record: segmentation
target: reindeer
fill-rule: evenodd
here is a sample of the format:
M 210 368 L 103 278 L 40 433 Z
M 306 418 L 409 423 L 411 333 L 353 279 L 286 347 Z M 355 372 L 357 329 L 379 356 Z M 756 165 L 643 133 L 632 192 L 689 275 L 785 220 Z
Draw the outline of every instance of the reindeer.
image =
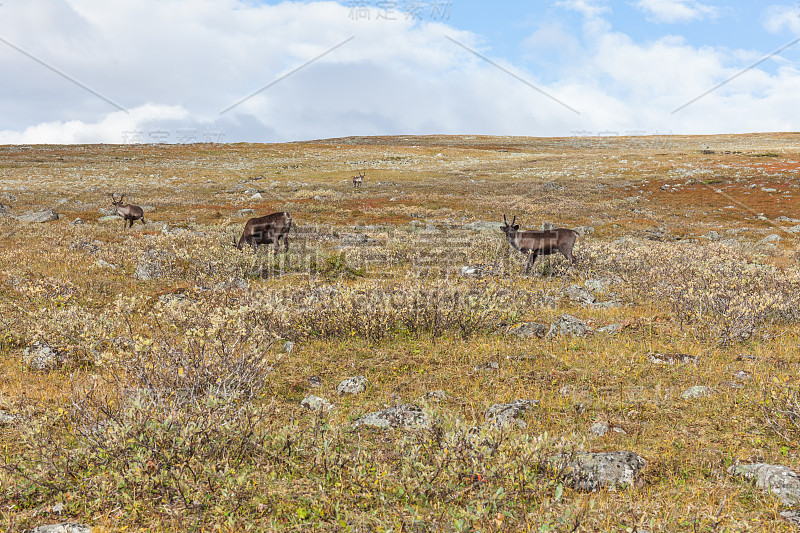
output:
M 265 244 L 274 243 L 274 252 L 278 254 L 280 240 L 283 239 L 284 245 L 284 251 L 288 253 L 289 245 L 289 241 L 288 237 L 292 224 L 292 218 L 290 214 L 286 212 L 278 212 L 256 218 L 249 219 L 246 223 L 241 237 L 237 243 L 235 243 L 236 247 L 241 250 L 245 244 L 249 244 L 256 250 L 258 245 Z
M 543 231 L 519 231 L 519 225 L 515 224 L 515 215 L 510 225 L 504 214 L 504 224 L 501 228 L 511 246 L 523 254 L 528 256 L 525 269 L 526 274 L 531 271 L 538 255 L 549 255 L 559 251 L 573 264 L 575 259 L 572 253 L 578 234 L 575 230 L 563 228 Z
M 352 179 L 354 189 L 356 187 L 362 186 L 361 185 L 365 176 L 365 174 L 363 173 L 358 174 L 360 175 L 354 176 Z
M 112 204 L 117 215 L 123 217 L 123 228 L 132 227 L 135 220 L 141 220 L 143 225 L 145 225 L 144 212 L 140 206 L 131 204 L 124 204 L 123 202 L 125 195 L 121 195 L 120 199 L 116 200 L 113 193 L 109 193 L 112 199 Z

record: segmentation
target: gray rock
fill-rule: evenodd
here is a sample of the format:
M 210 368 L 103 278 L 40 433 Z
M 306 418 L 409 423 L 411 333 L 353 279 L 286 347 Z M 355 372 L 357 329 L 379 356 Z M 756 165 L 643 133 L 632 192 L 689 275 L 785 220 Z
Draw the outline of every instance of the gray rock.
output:
M 106 215 L 108 216 L 103 216 L 98 218 L 98 222 L 103 223 L 118 222 L 123 220 L 123 217 L 122 217 L 118 215 Z
M 18 417 L 4 410 L 0 410 L 0 427 L 9 425 L 18 419 Z
M 362 416 L 353 423 L 353 427 L 366 426 L 374 427 L 382 429 L 393 429 L 397 428 L 412 429 L 421 429 L 430 427 L 431 421 L 427 414 L 418 406 L 414 404 L 402 404 Z
M 291 354 L 295 346 L 295 343 L 291 341 L 286 341 L 283 346 L 283 351 L 287 354 Z
M 500 428 L 512 426 L 523 428 L 528 427 L 523 419 L 528 408 L 539 404 L 539 400 L 516 400 L 507 404 L 495 404 L 488 409 L 485 414 L 485 419 L 489 425 Z
M 584 284 L 584 288 L 590 291 L 595 292 L 599 292 L 603 293 L 607 292 L 612 284 L 621 282 L 621 280 L 615 280 L 611 278 L 603 277 L 605 278 L 592 278 L 587 280 Z
M 796 233 L 800 232 L 800 225 L 796 225 L 796 226 L 791 227 L 786 230 L 787 231 L 792 233 Z
M 189 301 L 188 297 L 182 293 L 168 293 L 159 296 L 158 298 L 159 302 L 167 305 L 172 304 L 177 304 Z
M 475 221 L 465 225 L 461 227 L 466 230 L 479 231 L 495 231 L 499 230 L 504 225 L 500 222 Z
M 74 242 L 69 245 L 69 250 L 81 250 L 93 255 L 95 253 L 101 248 L 97 243 L 98 242 L 79 241 L 81 242 Z
M 133 278 L 145 281 L 162 278 L 166 275 L 165 264 L 172 254 L 151 249 L 146 252 L 137 266 Z
M 682 393 L 681 397 L 685 399 L 694 399 L 703 397 L 711 395 L 714 391 L 708 387 L 697 385 L 699 386 L 694 386 L 688 389 Z
M 63 523 L 59 524 L 38 526 L 32 529 L 24 531 L 23 533 L 91 533 L 92 529 L 91 527 L 81 524 L 73 523 Z
M 781 236 L 776 234 L 771 234 L 757 242 L 756 245 L 759 246 L 768 245 L 772 245 L 776 244 L 781 240 Z
M 307 409 L 314 411 L 319 411 L 328 412 L 334 408 L 333 404 L 332 404 L 325 399 L 314 395 L 309 394 L 301 401 L 301 405 Z
M 322 386 L 322 380 L 319 376 L 314 376 L 308 377 L 309 385 L 314 388 L 318 388 Z
M 489 274 L 488 270 L 484 266 L 480 265 L 470 265 L 461 267 L 461 275 L 465 277 L 483 277 Z
M 588 290 L 581 286 L 576 284 L 572 284 L 562 291 L 567 297 L 576 302 L 587 304 L 592 304 L 595 300 L 595 296 L 591 294 Z
M 546 325 L 535 322 L 530 322 L 521 324 L 510 329 L 509 333 L 522 338 L 544 338 L 550 328 Z
M 589 433 L 594 436 L 598 437 L 602 437 L 606 435 L 609 431 L 616 433 L 624 435 L 628 433 L 622 428 L 617 426 L 607 424 L 603 422 L 597 422 L 589 428 Z
M 789 468 L 781 465 L 771 465 L 763 463 L 734 465 L 728 469 L 728 473 L 735 476 L 740 476 L 746 479 L 755 481 L 758 488 L 770 491 L 778 497 L 784 505 L 795 506 L 800 504 L 800 476 Z
M 24 363 L 32 370 L 43 371 L 54 370 L 63 364 L 67 359 L 64 354 L 54 349 L 44 342 L 36 341 L 24 350 L 22 358 Z
M 613 335 L 618 333 L 622 329 L 622 325 L 618 323 L 614 323 L 600 328 L 597 330 L 601 333 L 604 333 L 609 335 Z
M 76 217 L 73 221 L 72 224 L 75 225 L 79 225 L 84 224 L 84 222 L 80 217 Z
M 557 319 L 550 327 L 546 335 L 547 338 L 553 338 L 562 335 L 567 335 L 577 337 L 581 337 L 586 335 L 592 331 L 590 327 L 583 321 L 571 315 L 564 314 L 557 318 Z
M 581 452 L 574 455 L 566 454 L 550 457 L 550 467 L 563 474 L 564 482 L 576 490 L 585 491 L 594 491 L 604 488 L 612 489 L 639 486 L 643 483 L 642 475 L 646 466 L 646 461 L 634 452 L 626 451 L 593 453 Z
M 446 395 L 445 391 L 441 390 L 428 391 L 424 396 L 424 400 L 431 400 L 436 402 L 440 402 L 446 399 Z
M 703 235 L 703 238 L 705 238 L 711 241 L 719 241 L 721 237 L 719 233 L 714 230 L 710 230 L 707 234 Z
M 559 228 L 558 227 L 558 226 L 550 222 L 543 222 L 541 226 L 541 231 L 545 231 L 555 229 Z
M 102 215 L 115 215 L 117 210 L 113 207 L 102 207 L 98 209 L 98 212 Z
M 338 394 L 358 394 L 362 393 L 366 390 L 367 380 L 365 376 L 361 375 L 361 376 L 352 377 L 344 380 L 337 385 L 337 390 Z
M 698 363 L 698 358 L 687 354 L 677 353 L 668 353 L 664 354 L 658 353 L 653 353 L 649 355 L 649 361 L 654 364 L 668 365 Z
M 59 219 L 59 215 L 52 209 L 46 209 L 44 210 L 28 212 L 17 217 L 17 220 L 28 223 L 44 223 L 57 220 Z
M 255 214 L 255 210 L 253 209 L 245 208 L 247 209 L 241 209 L 232 215 L 234 217 L 247 217 L 251 216 Z
M 116 270 L 117 266 L 106 261 L 102 259 L 98 259 L 94 264 L 99 268 L 107 268 L 112 270 Z
M 490 362 L 482 363 L 473 367 L 473 371 L 477 372 L 481 371 L 498 370 L 499 368 L 499 363 L 495 361 Z
M 589 307 L 595 309 L 603 309 L 616 308 L 620 306 L 620 302 L 613 300 L 601 302 L 594 302 L 589 304 Z
M 591 226 L 579 226 L 574 228 L 573 228 L 580 236 L 591 235 L 595 232 L 595 228 Z
M 7 215 L 9 212 L 11 208 L 8 205 L 0 203 L 0 215 Z
M 780 516 L 789 522 L 795 525 L 800 526 L 800 511 L 788 510 L 790 511 L 781 511 Z

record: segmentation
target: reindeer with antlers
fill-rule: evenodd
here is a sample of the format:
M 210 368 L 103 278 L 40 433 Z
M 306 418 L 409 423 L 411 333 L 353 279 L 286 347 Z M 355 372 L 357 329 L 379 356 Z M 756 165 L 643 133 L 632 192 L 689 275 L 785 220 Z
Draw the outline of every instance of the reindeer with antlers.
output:
M 124 204 L 123 201 L 125 196 L 123 193 L 119 200 L 115 199 L 114 194 L 110 193 L 112 200 L 112 204 L 117 215 L 123 217 L 123 228 L 132 227 L 135 220 L 141 220 L 143 225 L 145 225 L 144 212 L 140 206 L 131 204 Z
M 532 270 L 537 256 L 542 255 L 550 255 L 559 250 L 570 263 L 574 263 L 575 259 L 572 253 L 578 234 L 575 230 L 564 228 L 542 231 L 519 231 L 519 225 L 515 224 L 516 218 L 515 215 L 510 225 L 507 221 L 506 216 L 503 215 L 504 224 L 501 228 L 511 246 L 523 254 L 528 256 L 525 269 L 526 274 Z
M 354 176 L 352 179 L 354 189 L 356 187 L 362 186 L 361 185 L 365 176 L 365 173 L 359 173 L 361 174 Z

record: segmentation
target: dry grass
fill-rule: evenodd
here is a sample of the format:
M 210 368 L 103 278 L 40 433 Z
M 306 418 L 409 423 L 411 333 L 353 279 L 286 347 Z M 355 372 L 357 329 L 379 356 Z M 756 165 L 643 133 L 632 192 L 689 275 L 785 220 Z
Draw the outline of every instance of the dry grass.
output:
M 280 145 L 0 147 L 0 201 L 15 213 L 53 206 L 63 218 L 48 224 L 25 224 L 0 216 L 0 407 L 21 419 L 0 429 L 4 445 L 0 473 L 0 529 L 11 531 L 69 519 L 107 530 L 345 531 L 790 531 L 778 499 L 724 473 L 734 461 L 761 461 L 800 469 L 796 376 L 800 287 L 793 223 L 773 220 L 797 214 L 795 135 L 594 139 L 536 139 L 477 137 L 360 138 Z M 634 451 L 648 460 L 643 488 L 581 494 L 563 486 L 555 474 L 541 467 L 546 456 L 562 450 Z M 522 277 L 523 258 L 510 253 L 499 231 L 477 232 L 462 228 L 473 220 L 497 221 L 514 213 L 527 229 L 549 220 L 565 226 L 592 225 L 596 232 L 577 241 L 578 264 L 569 270 L 560 256 L 538 264 L 536 276 Z M 244 207 L 263 213 L 288 209 L 297 223 L 288 256 L 234 249 L 231 244 L 246 219 L 231 216 Z M 351 430 L 350 422 L 364 414 L 401 402 L 417 402 L 436 420 L 432 428 L 418 431 Z M 548 323 L 567 312 L 598 328 L 618 322 L 621 333 L 580 338 L 522 339 L 506 334 L 509 327 L 526 320 Z M 521 398 L 541 402 L 526 416 L 527 428 L 498 432 L 481 427 L 487 407 Z M 122 232 L 121 223 L 96 222 L 112 190 L 145 207 L 149 225 Z M 52 372 L 30 371 L 20 360 L 24 347 L 43 339 L 69 356 L 68 364 Z M 562 296 L 566 286 L 606 277 L 613 282 L 600 299 L 617 299 L 618 308 L 585 307 Z M 337 397 L 336 384 L 356 374 L 368 376 L 367 393 Z M 309 392 L 329 399 L 336 409 L 319 416 L 298 405 Z M 144 256 L 158 259 L 163 277 L 142 282 L 133 275 Z M 659 366 L 649 359 L 652 353 L 691 355 L 698 362 Z M 625 430 L 597 439 L 587 431 L 598 420 Z M 696 384 L 713 388 L 712 396 L 687 401 L 680 394 Z M 776 247 L 754 245 L 770 232 L 784 237 Z M 481 265 L 484 278 L 462 277 L 464 265 Z M 349 179 L 359 170 L 367 173 L 362 187 L 354 190 Z M 446 392 L 441 402 L 425 396 L 436 389 Z M 281 349 L 287 339 L 297 344 L 289 355 Z M 702 237 L 715 229 L 720 241 Z

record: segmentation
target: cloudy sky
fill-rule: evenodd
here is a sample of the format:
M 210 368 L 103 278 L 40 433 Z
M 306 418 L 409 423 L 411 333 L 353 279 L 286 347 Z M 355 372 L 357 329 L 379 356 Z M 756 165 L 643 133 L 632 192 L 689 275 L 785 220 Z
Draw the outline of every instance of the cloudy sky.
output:
M 338 1 L 175 0 L 0 0 L 0 143 L 273 142 L 357 135 L 428 134 L 485 134 L 538 136 L 731 133 L 800 130 L 800 3 L 708 0 L 348 0 Z

